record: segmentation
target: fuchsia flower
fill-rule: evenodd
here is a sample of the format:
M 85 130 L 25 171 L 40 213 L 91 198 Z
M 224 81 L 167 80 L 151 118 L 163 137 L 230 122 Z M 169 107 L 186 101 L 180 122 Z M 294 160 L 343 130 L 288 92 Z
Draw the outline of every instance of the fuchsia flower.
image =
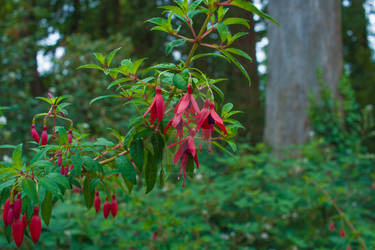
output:
M 199 114 L 200 112 L 199 106 L 198 105 L 193 95 L 192 96 L 193 90 L 193 88 L 191 84 L 190 83 L 187 87 L 187 91 L 185 95 L 184 95 L 176 106 L 175 110 L 173 111 L 177 114 L 181 114 L 184 111 L 186 111 L 194 115 L 195 114 Z
M 194 138 L 196 131 L 195 129 L 192 129 L 189 134 L 188 138 L 182 140 L 176 143 L 169 146 L 168 148 L 172 147 L 176 145 L 181 144 L 179 148 L 174 157 L 174 163 L 178 162 L 181 158 L 181 165 L 180 176 L 183 171 L 183 182 L 182 186 L 184 186 L 184 184 L 186 173 L 186 167 L 190 156 L 191 157 L 193 158 L 197 167 L 198 168 L 199 168 L 199 164 L 197 156 L 196 148 L 195 147 Z
M 72 133 L 72 129 L 70 129 L 68 133 L 68 141 L 70 145 L 72 142 L 73 137 Z
M 201 127 L 202 129 L 202 141 L 203 139 L 209 142 L 209 152 L 211 152 L 211 140 L 212 132 L 214 131 L 214 127 L 215 123 L 225 134 L 228 134 L 224 124 L 222 120 L 215 110 L 215 104 L 209 100 L 205 99 L 204 107 L 200 113 L 197 124 L 197 129 L 198 131 Z M 202 147 L 202 142 L 201 145 Z
M 44 124 L 43 129 L 41 136 L 41 145 L 46 145 L 48 140 L 47 126 L 45 125 Z
M 165 105 L 164 100 L 161 94 L 162 89 L 158 86 L 157 86 L 155 90 L 156 94 L 151 104 L 145 113 L 143 117 L 144 119 L 151 110 L 150 117 L 150 123 L 152 124 L 154 123 L 156 119 L 158 119 L 156 132 L 157 131 L 158 132 L 159 125 L 162 120 L 163 120 L 165 109 Z
M 178 114 L 177 113 L 167 125 L 165 128 L 164 133 L 165 134 L 166 134 L 168 130 L 171 125 L 175 128 L 179 137 L 179 139 L 182 139 L 183 135 L 183 129 L 185 122 L 182 116 L 182 113 Z
M 187 91 L 185 95 L 184 95 L 176 106 L 174 111 L 175 113 L 174 117 L 171 120 L 167 125 L 164 131 L 164 134 L 166 134 L 170 126 L 173 126 L 177 131 L 180 140 L 183 136 L 183 127 L 188 124 L 190 123 L 190 121 L 186 122 L 185 121 L 182 114 L 184 113 L 188 118 L 189 112 L 193 115 L 201 113 L 199 107 L 192 94 L 193 90 L 193 88 L 191 84 L 190 83 L 187 87 Z
M 32 124 L 31 134 L 33 139 L 34 139 L 35 142 L 39 143 L 40 139 L 39 135 L 36 129 L 35 128 L 35 124 Z

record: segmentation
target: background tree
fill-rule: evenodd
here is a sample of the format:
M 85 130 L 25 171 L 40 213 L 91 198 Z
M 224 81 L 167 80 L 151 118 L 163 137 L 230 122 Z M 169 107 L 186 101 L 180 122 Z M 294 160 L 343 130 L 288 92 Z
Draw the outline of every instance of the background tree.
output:
M 274 147 L 303 143 L 307 141 L 309 133 L 309 124 L 307 110 L 309 104 L 308 97 L 310 91 L 317 92 L 318 88 L 318 82 L 316 74 L 317 69 L 322 69 L 324 81 L 328 84 L 337 96 L 337 84 L 342 72 L 341 10 L 340 1 L 310 0 L 302 2 L 298 0 L 285 0 L 281 1 L 271 1 L 268 7 L 269 13 L 279 21 L 280 27 L 270 25 L 268 33 L 269 40 L 268 79 L 266 97 L 266 115 L 265 142 Z

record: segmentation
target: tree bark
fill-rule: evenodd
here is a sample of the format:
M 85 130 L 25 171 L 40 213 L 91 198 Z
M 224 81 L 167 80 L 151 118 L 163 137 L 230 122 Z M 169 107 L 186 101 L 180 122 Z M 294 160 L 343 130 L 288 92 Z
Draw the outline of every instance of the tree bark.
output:
M 268 80 L 266 94 L 266 113 L 265 142 L 275 149 L 288 145 L 305 143 L 309 137 L 309 122 L 307 112 L 309 104 L 308 96 L 311 91 L 317 93 L 318 89 L 317 70 L 321 69 L 323 73 L 323 79 L 332 90 L 334 94 L 338 96 L 337 84 L 342 73 L 343 60 L 342 56 L 341 19 L 341 9 L 340 0 L 278 0 L 269 2 L 268 10 L 270 15 L 280 23 L 279 27 L 273 24 L 269 24 L 269 51 Z

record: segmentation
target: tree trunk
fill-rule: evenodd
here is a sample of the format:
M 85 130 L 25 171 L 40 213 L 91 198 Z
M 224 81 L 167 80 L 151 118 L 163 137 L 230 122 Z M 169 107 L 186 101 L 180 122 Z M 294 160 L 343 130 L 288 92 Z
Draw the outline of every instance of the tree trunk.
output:
M 275 149 L 279 147 L 294 144 L 301 144 L 307 141 L 309 136 L 309 124 L 307 112 L 309 104 L 308 96 L 311 91 L 317 93 L 318 85 L 316 70 L 321 69 L 323 73 L 323 79 L 338 97 L 337 84 L 342 72 L 343 61 L 342 56 L 341 21 L 341 9 L 340 0 L 278 0 L 269 2 L 268 10 L 270 15 L 280 22 L 280 27 L 272 24 L 269 25 L 269 51 L 268 80 L 266 94 L 266 113 L 265 142 Z

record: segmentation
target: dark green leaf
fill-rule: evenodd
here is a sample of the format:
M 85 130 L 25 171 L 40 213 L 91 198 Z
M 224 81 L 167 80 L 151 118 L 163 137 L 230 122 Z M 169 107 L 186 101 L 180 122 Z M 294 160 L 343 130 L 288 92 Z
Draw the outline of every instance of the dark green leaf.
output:
M 37 204 L 38 202 L 38 197 L 36 189 L 36 183 L 32 180 L 28 178 L 24 178 L 22 182 L 22 191 L 28 196 L 29 196 L 32 201 Z
M 234 0 L 231 4 L 238 7 L 246 10 L 255 14 L 259 15 L 259 16 L 267 19 L 273 22 L 278 25 L 280 24 L 274 19 L 270 16 L 266 14 L 254 6 L 250 1 L 242 0 Z
M 52 213 L 53 199 L 51 192 L 47 191 L 46 192 L 45 197 L 42 203 L 41 208 L 41 212 L 42 218 L 45 224 L 48 226 L 49 224 Z
M 83 191 L 85 202 L 87 208 L 91 208 L 93 205 L 93 203 L 95 195 L 95 191 L 90 191 L 90 185 L 91 179 L 88 177 L 86 177 L 84 181 L 83 187 Z
M 185 91 L 187 90 L 187 83 L 181 75 L 182 74 L 174 74 L 173 79 L 173 81 L 172 79 L 174 85 L 178 88 Z
M 139 139 L 135 139 L 131 144 L 130 149 L 130 154 L 136 166 L 140 172 L 142 172 L 144 161 L 144 148 L 143 141 Z
M 166 48 L 166 53 L 167 55 L 171 53 L 174 48 L 177 47 L 184 45 L 186 41 L 186 39 L 177 39 L 179 40 L 175 40 L 169 43 Z
M 111 62 L 113 58 L 121 48 L 121 47 L 114 49 L 107 57 L 107 67 L 110 67 Z
M 154 156 L 151 152 L 147 151 L 146 155 L 145 172 L 146 189 L 146 193 L 149 193 L 154 187 L 156 182 L 157 174 L 157 165 L 155 161 Z
M 14 167 L 18 168 L 22 166 L 23 162 L 22 164 L 22 144 L 19 144 L 14 150 L 13 152 L 12 159 L 14 166 Z

